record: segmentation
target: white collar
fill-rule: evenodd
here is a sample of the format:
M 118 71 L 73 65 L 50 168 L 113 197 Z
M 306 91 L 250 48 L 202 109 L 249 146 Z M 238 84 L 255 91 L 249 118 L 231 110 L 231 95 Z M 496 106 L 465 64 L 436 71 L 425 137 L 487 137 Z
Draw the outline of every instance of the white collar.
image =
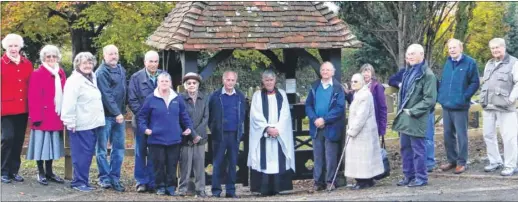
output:
M 167 100 L 167 104 L 168 103 L 172 100 L 178 96 L 178 95 L 174 90 L 170 88 L 169 91 L 170 89 L 169 99 Z M 160 94 L 158 88 L 158 86 L 154 91 L 154 96 L 159 97 L 157 98 L 161 98 L 165 100 Z
M 222 94 L 232 95 L 237 93 L 236 92 L 235 88 L 232 89 L 232 93 L 231 94 L 227 94 L 224 87 L 222 89 Z
M 325 89 L 329 88 L 328 87 L 333 85 L 333 78 L 332 78 L 326 83 L 324 83 L 322 79 L 321 82 L 321 83 L 324 88 Z

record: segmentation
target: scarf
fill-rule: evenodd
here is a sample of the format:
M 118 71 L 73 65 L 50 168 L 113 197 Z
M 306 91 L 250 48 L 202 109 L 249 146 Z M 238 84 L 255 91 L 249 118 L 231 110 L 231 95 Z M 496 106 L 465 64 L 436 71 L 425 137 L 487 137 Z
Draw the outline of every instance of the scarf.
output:
M 42 65 L 54 76 L 55 96 L 54 95 L 55 113 L 56 111 L 57 115 L 60 115 L 61 109 L 62 100 L 63 94 L 62 90 L 61 81 L 59 73 L 59 67 L 57 63 L 56 63 L 54 68 L 52 68 L 46 63 L 42 63 Z
M 21 60 L 21 56 L 19 54 L 18 57 L 12 57 L 11 55 L 7 54 L 6 54 L 9 59 L 13 62 L 18 65 L 19 64 Z
M 86 78 L 87 78 L 87 80 L 93 83 L 93 75 L 92 75 L 93 73 L 88 74 L 84 73 L 78 68 L 75 70 L 82 75 Z

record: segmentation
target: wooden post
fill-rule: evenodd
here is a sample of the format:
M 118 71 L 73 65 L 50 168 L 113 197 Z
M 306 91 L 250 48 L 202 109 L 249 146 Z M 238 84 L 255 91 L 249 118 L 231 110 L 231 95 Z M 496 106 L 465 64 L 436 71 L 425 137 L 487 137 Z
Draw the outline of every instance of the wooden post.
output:
M 276 67 L 284 70 L 286 82 L 285 87 L 286 92 L 288 100 L 290 104 L 294 104 L 298 102 L 298 98 L 296 92 L 296 70 L 298 62 L 298 56 L 296 52 L 292 49 L 283 49 L 284 63 L 284 67 L 280 68 L 281 67 Z
M 64 139 L 65 157 L 65 179 L 70 180 L 72 180 L 73 176 L 72 177 L 73 172 L 71 154 L 70 149 L 69 136 L 67 131 L 65 127 L 63 133 Z

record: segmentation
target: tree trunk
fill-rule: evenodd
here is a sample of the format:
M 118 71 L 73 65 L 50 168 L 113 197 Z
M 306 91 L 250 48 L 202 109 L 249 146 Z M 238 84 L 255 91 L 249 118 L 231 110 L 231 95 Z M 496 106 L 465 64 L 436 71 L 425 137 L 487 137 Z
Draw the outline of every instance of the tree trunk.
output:
M 460 40 L 464 42 L 467 33 L 468 27 L 469 22 L 472 16 L 473 10 L 475 6 L 475 2 L 465 2 L 463 1 L 458 3 L 458 9 L 456 15 L 456 26 L 454 36 L 454 38 Z
M 72 58 L 74 59 L 77 54 L 81 52 L 89 52 L 96 56 L 97 52 L 94 46 L 93 37 L 95 37 L 95 33 L 93 31 L 89 30 L 81 29 L 77 29 L 71 28 L 72 52 Z
M 406 42 L 405 44 L 406 22 L 406 16 L 404 12 L 405 12 L 406 2 L 398 2 L 398 32 L 397 30 L 398 36 L 398 58 L 397 62 L 398 67 L 402 67 L 406 64 L 405 57 L 406 52 L 405 49 Z

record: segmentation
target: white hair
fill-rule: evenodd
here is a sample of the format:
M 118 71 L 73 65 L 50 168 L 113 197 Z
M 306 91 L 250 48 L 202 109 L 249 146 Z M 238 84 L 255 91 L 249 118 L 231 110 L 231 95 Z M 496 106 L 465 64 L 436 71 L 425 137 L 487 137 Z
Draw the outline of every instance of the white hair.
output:
M 454 44 L 460 45 L 458 46 L 462 48 L 463 47 L 463 43 L 459 40 L 454 38 L 452 38 L 447 41 L 447 45 Z
M 61 61 L 61 54 L 58 47 L 57 47 L 53 45 L 45 45 L 40 51 L 39 56 L 40 54 L 40 61 L 43 62 L 46 56 L 52 54 L 56 55 L 58 61 Z
M 489 41 L 489 46 L 491 47 L 493 45 L 500 46 L 506 48 L 506 44 L 505 39 L 501 38 L 493 38 L 493 39 Z
M 335 71 L 335 67 L 334 66 L 331 62 L 327 61 L 325 62 L 321 65 L 320 69 L 325 65 L 329 65 L 333 71 L 334 72 Z
M 118 49 L 115 45 L 111 44 L 110 45 L 104 46 L 103 49 L 103 54 L 104 54 L 109 51 L 109 50 L 114 49 L 118 52 Z
M 7 34 L 2 41 L 2 47 L 5 49 L 7 49 L 11 42 L 14 41 L 18 42 L 18 44 L 20 47 L 20 48 L 24 46 L 24 42 L 22 37 L 20 35 L 16 34 Z
M 159 58 L 159 54 L 155 51 L 152 50 L 145 53 L 144 61 L 148 61 L 149 60 L 153 57 L 155 57 Z
M 262 79 L 271 78 L 276 79 L 276 75 L 275 72 L 270 69 L 265 70 L 262 74 Z
M 363 77 L 360 73 L 356 73 L 352 76 L 351 81 L 355 79 L 355 77 L 358 81 L 361 87 L 365 86 L 365 82 Z
M 166 72 L 164 72 L 160 73 L 157 77 L 157 81 L 160 79 L 158 78 L 163 78 L 167 79 L 172 82 L 172 80 L 170 74 Z
M 95 56 L 89 52 L 81 52 L 77 54 L 73 62 L 73 65 L 74 69 L 78 69 L 82 61 L 87 61 L 91 62 L 93 66 L 96 66 L 97 61 L 96 60 Z
M 406 53 L 419 53 L 424 55 L 424 49 L 422 45 L 418 44 L 411 44 L 407 49 Z

